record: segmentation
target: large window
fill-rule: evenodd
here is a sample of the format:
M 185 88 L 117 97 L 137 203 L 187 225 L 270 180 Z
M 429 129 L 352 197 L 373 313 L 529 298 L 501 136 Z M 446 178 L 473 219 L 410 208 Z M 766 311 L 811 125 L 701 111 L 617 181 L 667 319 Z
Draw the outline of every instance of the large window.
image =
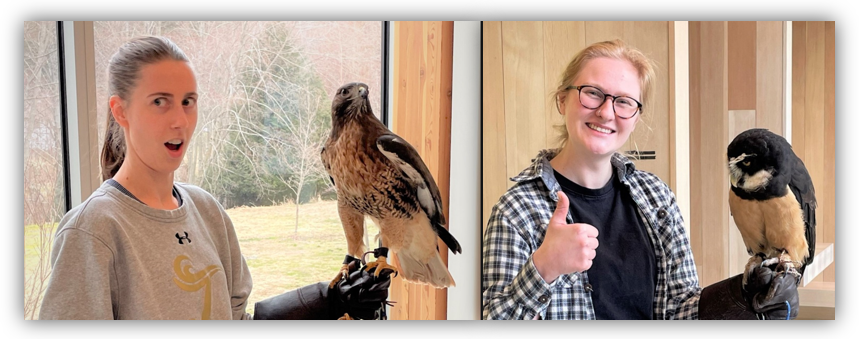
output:
M 199 98 L 199 122 L 183 164 L 176 173 L 176 180 L 197 185 L 211 193 L 224 205 L 235 227 L 243 253 L 251 270 L 254 286 L 247 311 L 252 312 L 254 302 L 309 284 L 332 279 L 339 269 L 347 248 L 336 207 L 336 194 L 321 164 L 319 152 L 331 129 L 330 110 L 333 93 L 343 84 L 357 81 L 369 84 L 373 109 L 380 117 L 383 94 L 383 22 L 95 22 L 93 26 L 98 135 L 99 146 L 103 142 L 108 102 L 106 69 L 110 58 L 123 43 L 136 36 L 158 35 L 170 38 L 189 56 L 197 75 Z M 31 149 L 54 143 L 60 145 L 55 121 L 34 126 L 31 133 L 27 123 L 37 115 L 25 110 L 25 135 L 29 136 L 24 146 Z M 33 235 L 55 225 L 65 211 L 59 204 L 51 215 L 38 220 L 26 219 L 28 249 Z M 55 184 L 49 187 L 34 187 L 33 191 L 44 195 L 47 202 L 63 190 L 60 175 L 49 180 L 39 178 L 39 185 Z M 58 171 L 62 157 L 52 153 L 40 166 Z M 32 58 L 41 57 L 56 69 L 56 55 L 50 60 L 49 50 L 34 50 Z M 38 117 L 52 118 L 58 109 L 41 105 Z M 25 91 L 25 95 L 46 100 L 49 96 Z M 376 234 L 375 224 L 367 223 L 370 235 Z M 49 256 L 49 246 L 38 251 L 41 255 Z M 25 40 L 35 33 L 27 26 Z
M 50 275 L 50 253 L 55 227 L 66 210 L 65 187 L 63 173 L 64 152 L 61 123 L 59 87 L 57 21 L 37 22 L 24 22 L 24 53 L 23 57 L 24 87 L 24 222 L 24 309 L 25 319 L 34 319 L 38 317 L 38 308 Z

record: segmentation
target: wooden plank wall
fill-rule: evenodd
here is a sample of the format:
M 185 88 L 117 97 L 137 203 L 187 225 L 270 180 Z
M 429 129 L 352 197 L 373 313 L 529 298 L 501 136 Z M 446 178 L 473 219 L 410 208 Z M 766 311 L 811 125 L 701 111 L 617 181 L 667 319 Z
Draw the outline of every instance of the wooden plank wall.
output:
M 482 228 L 485 229 L 492 207 L 507 189 L 506 158 L 506 146 L 503 133 L 493 131 L 505 131 L 505 108 L 502 98 L 504 97 L 501 30 L 501 22 L 482 22 L 483 45 L 482 56 L 483 60 L 482 81 L 483 86 L 482 95 L 482 179 Z
M 728 105 L 728 25 L 724 22 L 690 22 L 690 44 L 697 40 L 697 51 L 690 52 L 690 59 L 697 61 L 698 70 L 690 70 L 690 74 L 697 73 L 696 82 L 690 82 L 690 86 L 697 87 L 697 91 L 689 91 L 699 96 L 693 101 L 700 106 L 690 108 L 690 120 L 693 116 L 695 122 L 700 124 L 693 132 L 698 140 L 696 149 L 690 150 L 690 162 L 694 163 L 692 171 L 701 171 L 691 181 L 693 205 L 692 211 L 691 224 L 692 233 L 701 237 L 692 241 L 693 252 L 696 262 L 701 268 L 698 273 L 704 287 L 710 282 L 724 279 L 729 264 L 728 247 L 729 240 L 728 225 L 727 186 L 728 180 L 724 157 L 719 154 L 724 154 L 727 143 Z
M 834 22 L 798 22 L 792 22 L 792 51 L 793 55 L 792 70 L 792 144 L 795 151 L 803 160 L 812 178 L 818 203 L 817 215 L 817 235 L 818 243 L 835 243 L 835 145 L 834 64 Z M 834 263 L 823 272 L 822 281 L 835 283 L 835 267 Z M 819 276 L 815 281 L 821 281 Z
M 642 160 L 637 162 L 638 168 L 652 172 L 668 183 L 672 182 L 669 158 L 669 146 L 671 130 L 669 126 L 669 22 L 555 22 L 483 22 L 483 201 L 483 228 L 487 222 L 492 208 L 500 196 L 513 184 L 509 180 L 529 165 L 540 149 L 558 147 L 556 126 L 563 123 L 550 93 L 558 86 L 562 72 L 574 55 L 591 43 L 619 38 L 640 49 L 657 63 L 657 79 L 652 102 L 648 103 L 647 111 L 623 150 L 656 150 L 657 160 Z
M 696 225 L 700 225 L 703 208 L 700 182 L 702 175 L 702 169 L 699 157 L 694 156 L 701 150 L 702 139 L 701 134 L 701 114 L 699 113 L 701 105 L 701 76 L 700 72 L 701 64 L 701 22 L 690 21 L 688 25 L 689 37 L 689 136 L 690 144 L 689 148 L 690 214 L 686 221 L 690 226 L 689 230 L 690 242 L 695 260 L 696 268 L 699 278 L 699 282 L 702 281 L 703 263 L 703 228 Z
M 394 31 L 393 131 L 405 139 L 416 148 L 433 175 L 441 193 L 445 215 L 449 217 L 450 149 L 451 94 L 452 82 L 453 22 L 395 22 Z M 400 276 L 392 281 L 389 300 L 396 301 L 395 306 L 390 308 L 389 319 L 410 320 L 446 320 L 447 290 L 404 282 Z M 442 259 L 446 264 L 449 250 L 440 239 L 438 244 Z

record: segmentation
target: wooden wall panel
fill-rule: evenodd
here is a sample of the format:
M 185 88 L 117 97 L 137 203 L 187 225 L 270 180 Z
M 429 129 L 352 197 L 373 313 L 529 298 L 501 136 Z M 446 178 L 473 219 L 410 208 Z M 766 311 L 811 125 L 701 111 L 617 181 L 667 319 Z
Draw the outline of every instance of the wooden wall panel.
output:
M 690 156 L 689 87 L 689 32 L 688 21 L 669 22 L 669 60 L 668 64 L 669 80 L 668 92 L 669 96 L 669 107 L 668 111 L 669 125 L 669 166 L 671 174 L 668 184 L 674 192 L 680 210 L 684 220 L 684 227 L 688 236 L 690 232 L 690 190 L 689 171 Z
M 502 194 L 506 191 L 508 180 L 506 168 L 506 145 L 503 133 L 495 133 L 495 131 L 505 131 L 504 87 L 502 57 L 501 22 L 483 22 L 483 69 L 482 74 L 483 78 L 482 111 L 483 126 L 482 161 L 483 198 L 482 205 L 482 226 L 485 230 L 492 208 Z
M 545 44 L 544 53 L 544 88 L 546 92 L 543 96 L 545 100 L 547 122 L 546 129 L 546 145 L 551 148 L 560 146 L 557 138 L 559 134 L 558 129 L 562 127 L 564 122 L 559 112 L 554 97 L 550 94 L 556 90 L 560 83 L 562 75 L 566 67 L 576 53 L 587 46 L 585 39 L 585 22 L 543 22 L 543 37 Z
M 683 199 L 680 195 L 680 189 L 677 185 L 678 181 L 677 175 L 674 170 L 678 168 L 677 160 L 678 162 L 677 128 L 676 130 L 678 105 L 683 105 L 678 103 L 677 90 L 669 90 L 668 105 L 668 115 L 670 132 L 669 135 L 669 151 L 668 155 L 669 159 L 669 167 L 672 174 L 669 178 L 668 185 L 674 189 L 679 203 Z M 686 45 L 681 44 L 677 46 L 678 40 L 682 39 L 676 35 L 683 32 L 677 32 L 677 27 L 676 23 L 668 23 L 668 64 L 676 67 L 668 67 L 668 89 L 675 89 L 679 78 L 684 72 L 677 72 L 677 68 L 682 68 L 683 66 L 677 63 L 678 49 L 684 49 L 688 56 L 688 37 L 685 39 Z M 688 213 L 681 208 L 681 212 L 688 221 Z M 685 226 L 688 234 L 688 222 Z M 684 100 L 681 93 L 680 101 Z
M 701 77 L 700 73 L 701 63 L 701 22 L 689 22 L 689 117 L 690 161 L 689 165 L 690 171 L 689 177 L 690 183 L 690 215 L 687 222 L 690 223 L 690 243 L 695 260 L 699 281 L 703 282 L 703 240 L 702 215 L 703 211 L 702 194 L 700 183 L 702 179 L 701 170 L 700 152 L 702 143 L 701 136 Z
M 836 226 L 835 213 L 835 164 L 836 160 L 835 151 L 835 29 L 835 22 L 830 21 L 825 23 L 825 32 L 824 101 L 824 160 L 824 176 L 822 200 L 821 206 L 822 214 L 828 216 L 825 220 L 823 236 L 823 241 L 829 243 L 835 243 L 835 230 Z M 824 270 L 824 281 L 835 283 L 835 264 Z
M 766 128 L 777 134 L 784 136 L 784 73 L 784 23 L 777 21 L 762 21 L 757 23 L 756 36 L 756 60 L 755 64 L 756 82 L 756 100 L 754 108 L 756 112 L 756 127 Z
M 548 92 L 544 88 L 545 83 L 543 65 L 543 30 L 541 22 L 502 22 L 502 28 L 505 118 L 505 132 L 507 156 L 507 178 L 513 177 L 530 164 L 530 160 L 536 155 L 536 150 L 546 147 L 546 128 L 547 124 L 545 98 Z
M 834 170 L 835 154 L 834 79 L 835 75 L 834 54 L 834 22 L 793 22 L 792 98 L 793 113 L 792 118 L 792 143 L 794 150 L 803 160 L 812 178 L 818 203 L 817 215 L 817 242 L 835 242 L 835 179 Z M 833 262 L 816 281 L 835 282 L 835 266 Z
M 755 110 L 756 92 L 755 88 L 756 78 L 756 29 L 757 23 L 753 21 L 733 21 L 728 23 L 728 110 Z
M 585 21 L 585 33 L 586 35 L 585 44 L 588 45 L 598 42 L 622 38 L 624 37 L 624 25 L 629 22 L 617 21 Z
M 703 256 L 700 260 L 705 269 L 702 275 L 702 287 L 726 278 L 729 273 L 729 213 L 727 203 L 728 176 L 724 156 L 717 156 L 725 153 L 725 148 L 729 141 L 727 137 L 728 112 L 727 105 L 728 101 L 727 26 L 726 22 L 701 22 L 700 27 L 700 90 L 702 94 L 700 98 L 701 146 L 701 154 L 706 156 L 699 156 L 701 175 L 700 181 L 691 184 L 701 186 L 701 204 L 706 207 L 701 210 L 701 222 L 703 241 Z
M 644 111 L 635 130 L 622 150 L 655 151 L 657 158 L 652 160 L 639 160 L 635 161 L 637 168 L 655 174 L 665 182 L 670 184 L 672 173 L 669 158 L 670 131 L 669 106 L 669 68 L 674 66 L 669 64 L 669 42 L 668 21 L 648 21 L 646 22 L 624 22 L 625 27 L 623 39 L 637 48 L 654 61 L 655 65 L 655 82 L 651 90 L 653 94 Z
M 822 191 L 824 179 L 824 159 L 823 155 L 824 147 L 824 115 L 823 117 L 825 35 L 823 22 L 807 22 L 806 31 L 806 75 L 805 98 L 805 119 L 802 123 L 805 131 L 805 147 L 806 151 L 802 158 L 815 184 L 816 194 L 821 212 L 825 204 L 824 191 Z M 817 237 L 823 240 L 829 216 L 824 213 L 817 213 Z
M 792 24 L 792 88 L 791 99 L 792 115 L 791 113 L 792 125 L 791 140 L 793 149 L 796 154 L 804 159 L 805 149 L 805 130 L 804 125 L 806 108 L 805 110 L 806 64 L 806 27 L 805 22 L 794 21 Z
M 452 70 L 453 22 L 395 22 L 394 80 L 394 132 L 405 139 L 416 148 L 433 175 L 441 193 L 445 215 L 449 215 L 450 143 L 450 129 Z M 389 319 L 446 319 L 447 290 L 404 282 L 400 276 L 391 281 L 390 300 L 397 301 L 396 306 L 390 308 Z M 446 264 L 448 248 L 439 240 L 439 249 L 443 260 Z

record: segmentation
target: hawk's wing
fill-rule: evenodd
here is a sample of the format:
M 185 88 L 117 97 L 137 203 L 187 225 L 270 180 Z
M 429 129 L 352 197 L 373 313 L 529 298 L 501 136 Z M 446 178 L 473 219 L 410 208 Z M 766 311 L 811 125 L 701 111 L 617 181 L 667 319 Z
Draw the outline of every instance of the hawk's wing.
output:
M 813 184 L 810 176 L 806 168 L 800 158 L 794 155 L 795 163 L 791 179 L 788 185 L 794 196 L 802 209 L 805 227 L 805 235 L 808 245 L 809 257 L 804 259 L 803 267 L 800 272 L 804 271 L 805 267 L 813 261 L 815 252 L 816 232 L 816 218 L 815 211 L 817 206 Z
M 376 143 L 379 150 L 390 160 L 407 176 L 416 189 L 419 204 L 429 218 L 435 232 L 454 253 L 461 253 L 461 246 L 443 226 L 446 222 L 442 207 L 440 192 L 430 172 L 418 153 L 407 141 L 394 134 L 385 134 L 377 138 Z
M 333 177 L 331 177 L 330 172 L 330 166 L 328 162 L 328 158 L 326 156 L 327 147 L 323 145 L 323 147 L 320 154 L 322 163 L 325 170 L 328 175 L 331 182 L 332 186 L 336 186 Z

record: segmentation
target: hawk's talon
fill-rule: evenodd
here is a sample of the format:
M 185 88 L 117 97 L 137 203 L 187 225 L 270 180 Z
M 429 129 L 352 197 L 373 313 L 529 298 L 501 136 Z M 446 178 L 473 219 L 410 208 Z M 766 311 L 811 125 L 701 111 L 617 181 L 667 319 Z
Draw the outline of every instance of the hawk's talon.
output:
M 395 278 L 398 274 L 398 271 L 396 267 L 388 264 L 385 256 L 379 256 L 375 262 L 369 262 L 363 269 L 370 272 L 370 269 L 375 268 L 374 277 L 379 277 L 381 272 L 385 269 L 390 269 L 395 274 Z
M 337 319 L 338 320 L 355 320 L 355 319 L 348 315 L 350 314 L 346 313 L 344 315 Z
M 329 282 L 329 289 L 332 289 L 336 287 L 336 286 L 339 282 L 347 279 L 349 272 L 348 264 L 344 264 L 330 284 Z

